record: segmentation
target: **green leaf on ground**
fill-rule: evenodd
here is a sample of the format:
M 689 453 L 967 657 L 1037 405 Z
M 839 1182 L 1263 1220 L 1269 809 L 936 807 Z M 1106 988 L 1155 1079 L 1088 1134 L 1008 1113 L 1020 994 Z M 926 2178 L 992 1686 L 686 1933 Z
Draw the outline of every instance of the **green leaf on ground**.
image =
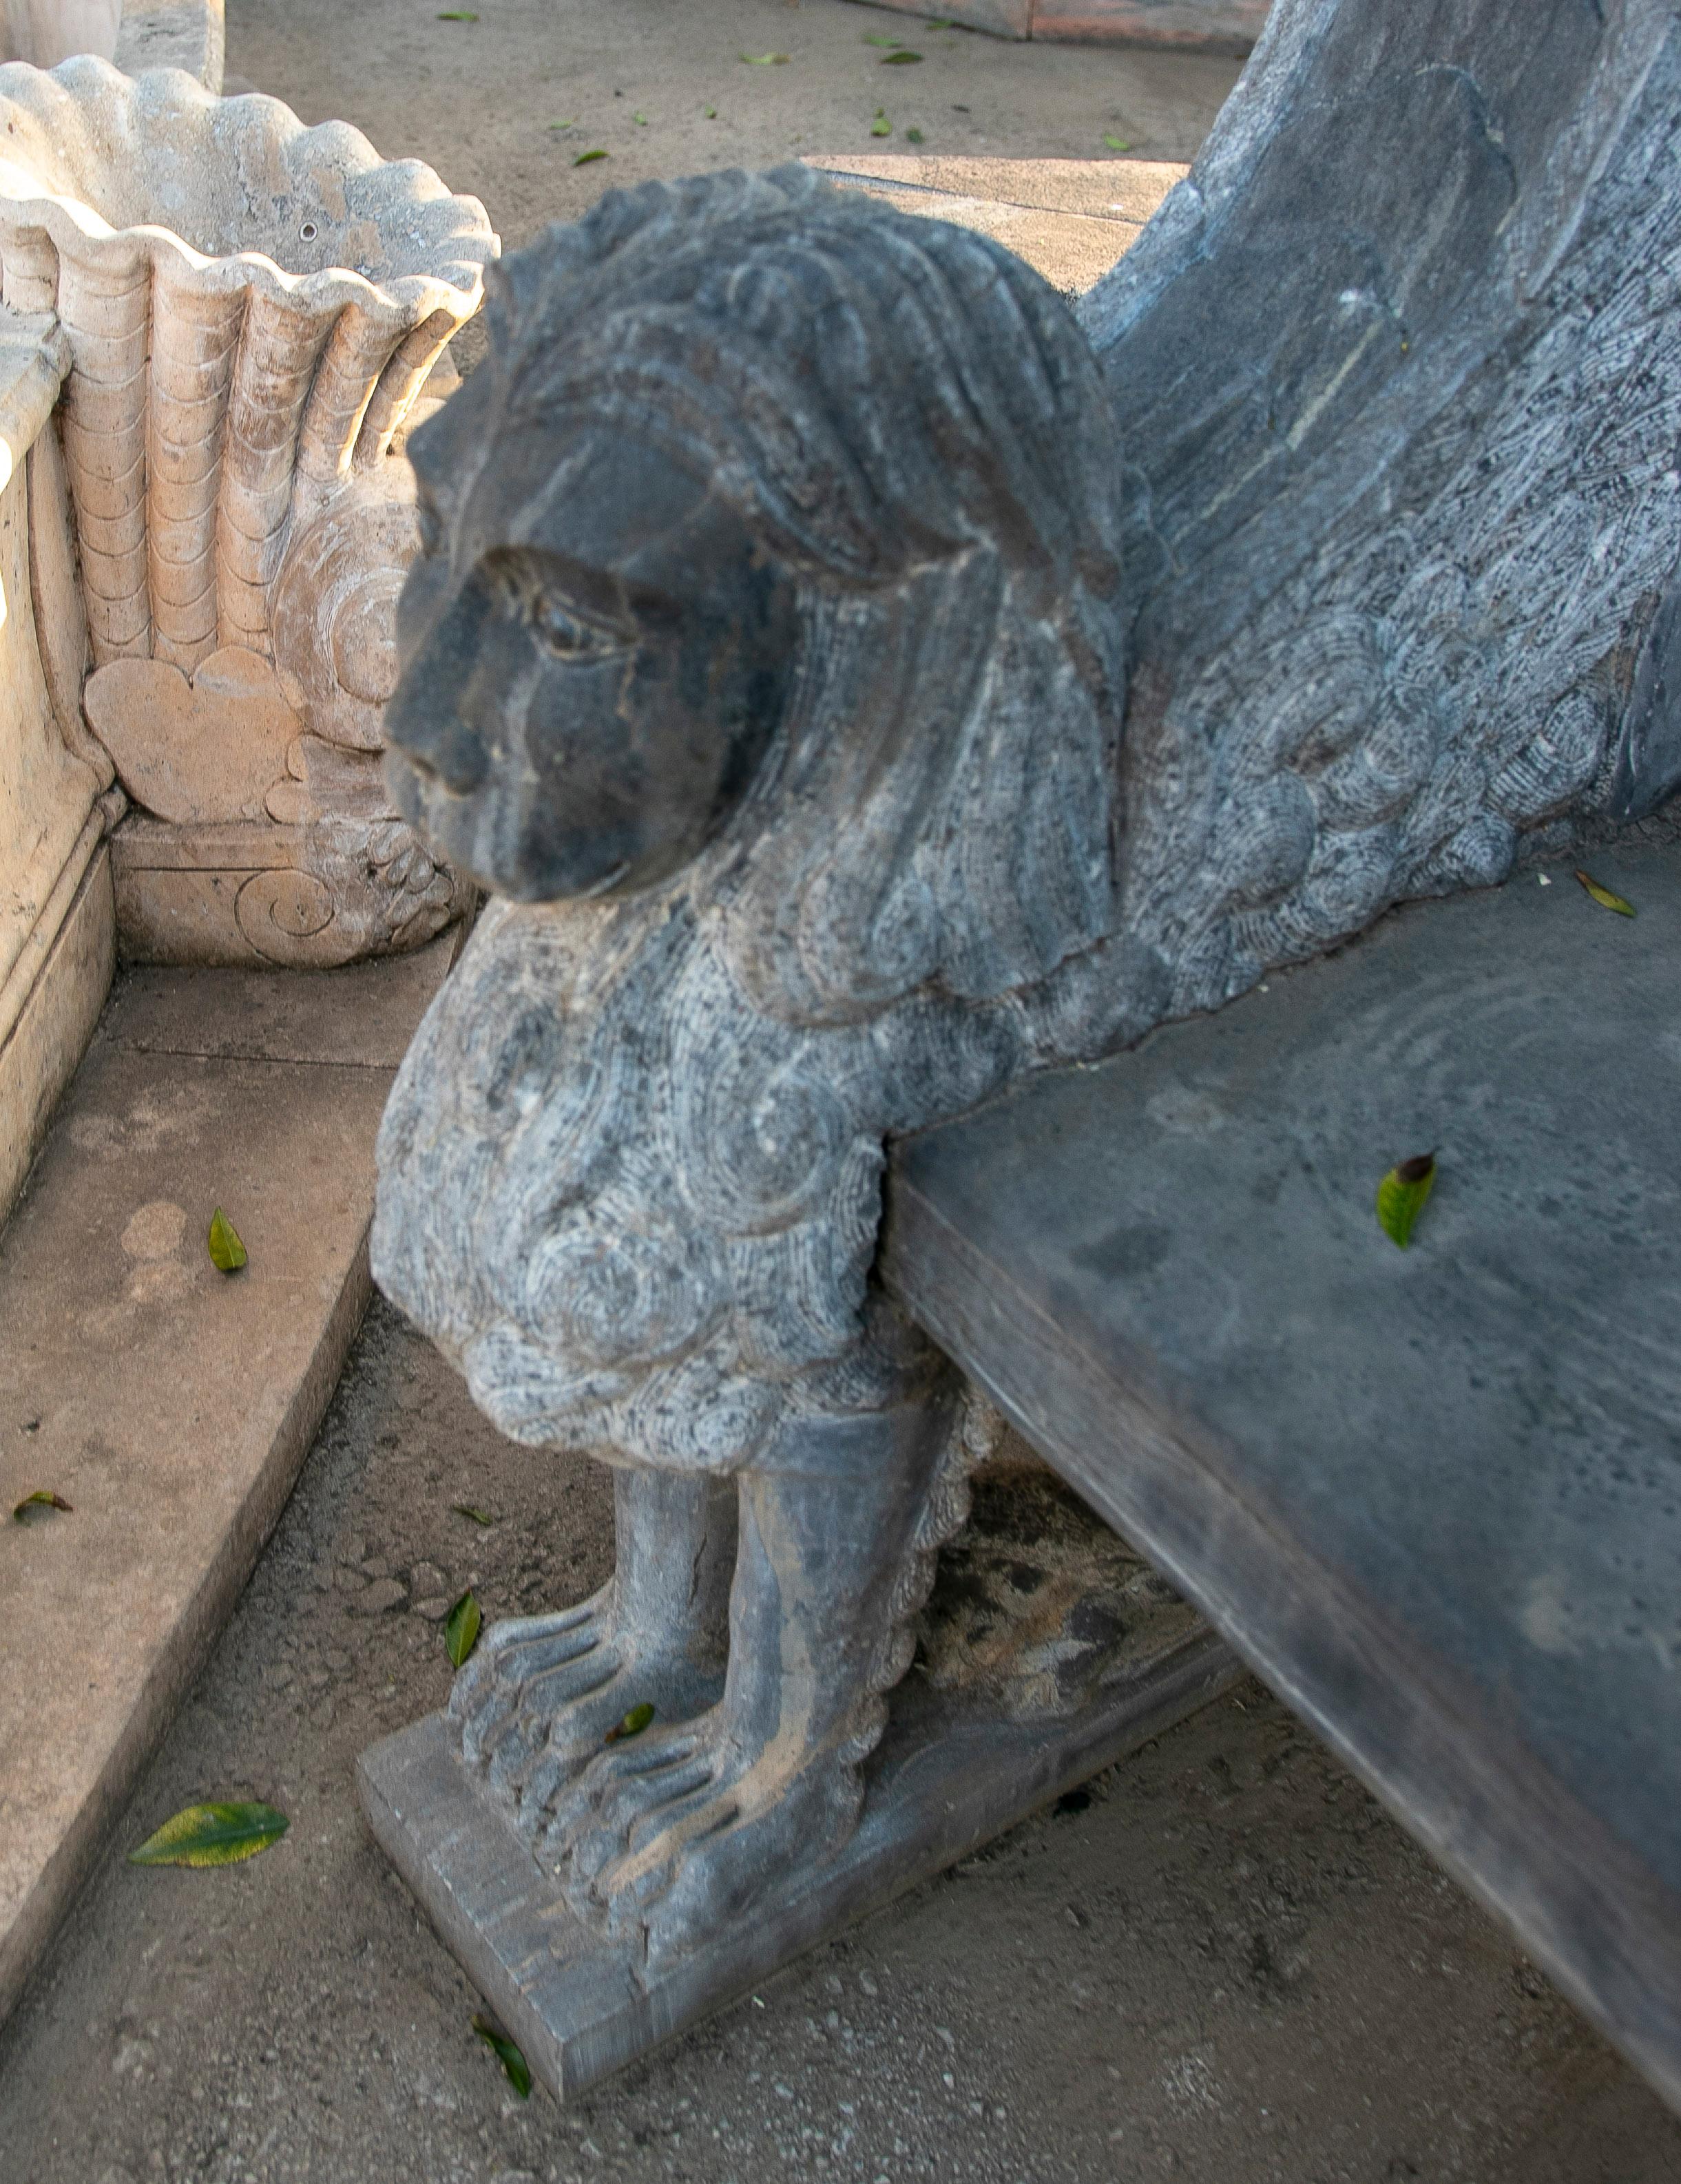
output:
M 632 119 L 634 125 L 645 126 L 648 125 L 646 114 L 639 110 L 633 113 Z
M 703 109 L 704 117 L 709 119 L 718 118 L 718 110 L 715 106 L 708 105 Z
M 1117 153 L 1125 153 L 1132 148 L 1131 141 L 1109 133 L 1105 133 L 1103 141 L 1106 147 Z
M 593 148 L 576 156 L 572 162 L 574 167 L 610 158 L 610 153 L 604 148 Z
M 651 1702 L 643 1702 L 631 1708 L 616 1724 L 607 1731 L 604 1741 L 609 1744 L 638 1736 L 650 1725 L 656 1715 L 656 1708 Z
M 1383 1230 L 1399 1248 L 1406 1248 L 1417 1220 L 1432 1190 L 1437 1171 L 1434 1152 L 1416 1156 L 1397 1165 L 1382 1178 L 1377 1195 L 1377 1218 Z
M 14 1520 L 21 1523 L 29 1521 L 29 1512 L 37 1507 L 48 1511 L 73 1513 L 72 1506 L 57 1492 L 45 1489 L 36 1489 L 24 1496 L 14 1507 L 12 1513 Z
M 497 1521 L 494 1515 L 475 1506 L 458 1503 L 451 1505 L 452 1513 L 460 1514 L 482 1527 L 489 1527 Z
M 208 1235 L 209 1253 L 213 1263 L 226 1274 L 232 1274 L 248 1265 L 248 1254 L 242 1240 L 221 1207 L 217 1206 L 213 1212 Z
M 924 140 L 923 132 L 916 127 L 910 127 L 906 131 L 907 140 L 912 143 L 921 144 Z
M 896 38 L 885 34 L 864 34 L 862 42 L 877 47 L 892 48 L 899 46 L 903 42 Z
M 885 54 L 880 65 L 908 65 L 920 64 L 924 57 L 919 53 L 905 48 L 901 49 Z
M 891 125 L 885 116 L 884 109 L 878 109 L 869 132 L 874 137 L 888 136 L 892 133 Z
M 477 22 L 479 19 L 477 12 L 461 10 L 440 11 L 438 20 L 455 22 Z
M 532 2081 L 529 2068 L 520 2048 L 481 2014 L 476 2013 L 472 2020 L 472 2029 L 497 2057 L 509 2082 L 521 2099 L 528 2099 Z
M 576 120 L 573 118 L 553 121 L 547 125 L 551 131 L 558 133 L 567 131 L 576 125 Z
M 1578 869 L 1573 875 L 1592 900 L 1601 907 L 1630 918 L 1636 916 L 1636 910 L 1626 899 L 1603 886 L 1584 871 Z
M 785 53 L 772 53 L 757 56 L 742 53 L 740 58 L 743 64 L 757 66 L 768 66 L 788 64 L 791 57 Z
M 482 1619 L 479 1606 L 471 1588 L 460 1596 L 450 1609 L 444 1625 L 445 1648 L 452 1666 L 460 1669 L 472 1654 L 479 1635 Z
M 287 1816 L 264 1802 L 209 1802 L 191 1806 L 176 1814 L 137 1848 L 129 1852 L 129 1862 L 142 1865 L 221 1866 L 243 1861 L 275 1845 L 290 1825 Z

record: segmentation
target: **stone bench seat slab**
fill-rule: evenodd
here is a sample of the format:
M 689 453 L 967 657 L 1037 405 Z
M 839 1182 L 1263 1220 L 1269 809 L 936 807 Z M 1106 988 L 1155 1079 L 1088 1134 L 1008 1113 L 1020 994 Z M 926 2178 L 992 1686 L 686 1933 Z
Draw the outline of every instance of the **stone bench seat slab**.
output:
M 1404 907 L 1331 958 L 1279 975 L 1215 1015 L 1168 1027 L 1102 1066 L 1050 1073 L 975 1115 L 902 1144 L 893 1163 L 884 1269 L 900 1298 L 1075 1487 L 1151 1557 L 1427 1845 L 1483 1895 L 1670 2099 L 1681 2102 L 1681 852 L 1650 841 L 1592 854 L 1593 874 L 1636 905 L 1634 921 L 1599 908 L 1561 865 L 1486 893 Z M 1408 1250 L 1378 1228 L 1375 1189 L 1392 1163 L 1435 1148 L 1439 1179 Z

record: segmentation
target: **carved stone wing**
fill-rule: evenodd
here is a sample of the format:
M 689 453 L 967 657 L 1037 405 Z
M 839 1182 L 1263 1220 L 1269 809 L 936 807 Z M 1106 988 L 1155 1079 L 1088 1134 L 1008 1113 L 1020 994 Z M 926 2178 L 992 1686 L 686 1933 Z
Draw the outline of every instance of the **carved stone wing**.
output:
M 1194 168 L 1136 245 L 1082 307 L 1116 401 L 1128 472 L 1132 626 L 1124 764 L 1125 900 L 1109 975 L 1074 1007 L 1089 1043 L 1116 1044 L 1162 1016 L 1217 1005 L 1278 962 L 1322 950 L 1399 899 L 1502 880 L 1519 860 L 1568 839 L 1571 824 L 1647 816 L 1681 783 L 1681 714 L 1666 699 L 1681 544 L 1681 23 L 1665 0 L 1277 0 L 1268 30 Z

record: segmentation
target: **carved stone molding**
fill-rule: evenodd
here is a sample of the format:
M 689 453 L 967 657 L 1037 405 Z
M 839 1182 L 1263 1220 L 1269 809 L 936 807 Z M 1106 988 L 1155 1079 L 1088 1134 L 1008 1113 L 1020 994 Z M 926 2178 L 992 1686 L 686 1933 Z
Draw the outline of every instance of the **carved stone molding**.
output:
M 307 130 L 274 99 L 218 100 L 177 72 L 127 78 L 86 57 L 53 70 L 0 69 L 7 153 L 0 167 L 0 247 L 8 311 L 54 315 L 71 357 L 52 467 L 61 467 L 81 605 L 53 649 L 58 680 L 81 682 L 74 653 L 83 629 L 90 666 L 72 737 L 102 746 L 137 813 L 116 847 L 120 919 L 129 950 L 167 959 L 328 962 L 424 941 L 471 900 L 472 889 L 413 844 L 379 787 L 379 711 L 394 679 L 394 602 L 416 539 L 408 469 L 388 454 L 451 334 L 474 309 L 495 241 L 477 202 L 453 197 L 417 163 L 385 163 L 343 124 Z M 234 866 L 224 833 L 243 827 Z
M 114 943 L 109 874 L 100 844 L 106 822 L 100 803 L 113 778 L 109 760 L 81 726 L 76 702 L 83 639 L 50 415 L 70 361 L 67 343 L 49 319 L 0 319 L 0 1220 L 3 1217 L 38 1146 L 49 1110 L 78 1059 L 109 987 Z
M 937 1550 L 959 1524 L 981 1417 L 872 1284 L 885 1139 L 987 1098 L 1026 1068 L 1098 1056 L 1349 936 L 1401 899 L 1498 883 L 1523 861 L 1656 808 L 1681 775 L 1664 671 L 1678 549 L 1681 32 L 1668 5 L 1387 10 L 1372 0 L 1284 0 L 1198 165 L 1077 315 L 995 242 L 778 171 L 614 195 L 494 276 L 489 361 L 413 446 L 427 543 L 400 604 L 408 666 L 388 713 L 397 800 L 416 825 L 498 895 L 409 1055 L 383 1131 L 376 1274 L 460 1366 L 481 1407 L 517 1439 L 589 1448 L 620 1466 L 620 1579 L 594 1602 L 492 1631 L 450 1705 L 461 1761 L 585 1927 L 650 1993 L 841 1857 Z M 636 1701 L 662 1708 L 655 1729 L 604 1748 L 606 1728 Z M 697 1673 L 720 1646 L 734 1526 L 723 1685 Z

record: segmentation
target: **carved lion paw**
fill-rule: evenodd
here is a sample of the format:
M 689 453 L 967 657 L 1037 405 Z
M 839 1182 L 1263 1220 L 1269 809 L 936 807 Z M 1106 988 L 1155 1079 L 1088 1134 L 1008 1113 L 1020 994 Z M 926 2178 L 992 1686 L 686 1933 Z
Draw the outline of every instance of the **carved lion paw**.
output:
M 689 1952 L 774 1893 L 784 1879 L 821 1864 L 852 1830 L 862 1793 L 856 1769 L 829 1749 L 790 1755 L 776 1748 L 751 1751 L 736 1740 L 722 1708 L 685 1725 L 647 1732 L 600 1755 L 557 1803 L 541 1847 L 556 1865 L 565 1859 L 567 1898 L 576 1914 L 658 1966 Z
M 601 1752 L 610 1731 L 636 1705 L 653 1703 L 662 1719 L 679 1720 L 703 1711 L 718 1699 L 719 1679 L 708 1679 L 685 1660 L 672 1660 L 618 1625 L 612 1585 L 585 1602 L 560 1613 L 505 1621 L 492 1626 L 451 1690 L 448 1714 L 458 1726 L 466 1762 L 484 1771 L 492 1787 L 516 1801 L 528 1832 L 548 1828 L 553 1800 L 575 1774 Z

